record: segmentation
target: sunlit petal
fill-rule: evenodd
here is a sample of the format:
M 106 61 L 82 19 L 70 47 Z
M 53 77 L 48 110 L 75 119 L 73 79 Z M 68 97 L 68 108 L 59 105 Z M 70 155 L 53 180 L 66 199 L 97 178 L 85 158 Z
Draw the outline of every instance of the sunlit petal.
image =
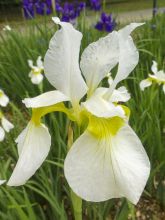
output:
M 152 61 L 153 63 L 151 67 L 152 72 L 155 74 L 158 72 L 158 68 L 157 67 L 158 65 L 156 61 Z
M 31 80 L 33 84 L 37 84 L 36 85 L 41 83 L 43 79 L 43 75 L 41 74 L 31 74 Z
M 73 103 L 78 101 L 86 94 L 87 88 L 85 83 L 81 75 L 79 67 L 79 57 L 80 43 L 82 38 L 82 34 L 78 31 L 74 29 L 70 23 L 60 22 L 59 19 L 54 19 L 61 27 L 61 29 L 57 31 L 51 40 L 49 45 L 49 49 L 45 56 L 44 63 L 45 75 L 51 84 L 57 89 L 63 93 L 71 99 Z
M 0 91 L 0 105 L 4 107 L 6 107 L 9 102 L 9 99 L 7 95 L 1 90 Z
M 28 107 L 35 108 L 44 107 L 56 104 L 64 101 L 68 101 L 69 99 L 69 98 L 65 96 L 65 95 L 60 92 L 56 90 L 48 92 L 47 92 L 33 98 L 26 98 L 22 101 L 26 106 L 26 107 L 30 108 Z
M 31 177 L 42 164 L 43 162 L 46 158 L 50 149 L 51 142 L 51 138 L 47 128 L 42 124 L 37 126 L 31 122 L 30 122 L 27 127 L 23 132 L 24 133 L 20 135 L 17 140 L 18 141 L 18 145 L 22 145 L 23 146 L 19 146 L 19 157 L 18 161 L 10 178 L 7 184 L 7 185 L 12 186 L 16 186 L 25 184 L 27 180 Z
M 122 86 L 123 87 L 119 87 L 119 88 L 114 90 L 109 100 L 109 101 L 117 103 L 118 102 L 127 102 L 130 98 L 130 93 L 128 93 L 128 89 L 127 91 L 126 87 Z

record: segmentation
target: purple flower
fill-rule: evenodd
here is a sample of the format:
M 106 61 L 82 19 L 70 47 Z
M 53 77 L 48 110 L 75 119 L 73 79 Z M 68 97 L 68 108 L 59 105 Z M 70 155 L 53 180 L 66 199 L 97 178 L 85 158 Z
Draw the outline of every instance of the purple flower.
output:
M 25 18 L 33 18 L 34 16 L 34 7 L 33 0 L 23 0 L 23 10 Z
M 62 21 L 69 22 L 73 23 L 80 14 L 81 12 L 85 7 L 85 3 L 83 2 L 79 2 L 76 0 L 76 1 L 72 3 L 66 2 L 62 5 L 59 1 L 60 0 L 56 1 L 56 10 L 59 14 L 59 17 L 60 15 Z
M 99 11 L 101 8 L 101 0 L 90 0 L 90 6 L 91 10 Z
M 112 18 L 112 14 L 109 15 L 103 12 L 101 15 L 100 19 L 95 26 L 96 29 L 100 31 L 112 32 L 116 26 L 116 21 Z

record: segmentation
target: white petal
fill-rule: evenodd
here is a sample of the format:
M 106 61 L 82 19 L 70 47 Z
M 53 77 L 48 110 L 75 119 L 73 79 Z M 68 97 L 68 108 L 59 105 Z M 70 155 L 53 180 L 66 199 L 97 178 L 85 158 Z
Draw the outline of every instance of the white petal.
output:
M 158 68 L 157 67 L 158 65 L 156 61 L 152 61 L 153 63 L 151 67 L 152 72 L 155 74 L 158 72 Z
M 119 53 L 118 34 L 116 31 L 114 31 L 105 37 L 101 38 L 97 41 L 93 43 L 92 43 L 86 48 L 82 54 L 81 59 L 80 66 L 87 83 L 88 86 L 91 91 L 95 90 L 100 82 L 107 74 L 117 63 L 118 61 L 118 57 Z
M 141 81 L 140 84 L 140 88 L 143 92 L 145 88 L 150 86 L 152 83 L 152 81 L 147 79 L 145 79 Z
M 65 95 L 60 92 L 56 90 L 54 91 L 47 92 L 33 98 L 25 98 L 22 102 L 27 106 L 25 107 L 36 108 L 43 107 L 53 105 L 64 101 L 68 101 L 69 99 L 69 98 L 65 96 Z
M 164 81 L 165 83 L 165 72 L 162 70 L 161 70 L 156 73 L 155 74 L 156 78 L 161 81 Z
M 42 58 L 40 55 L 37 59 L 37 60 L 36 64 L 37 62 L 37 67 L 41 69 L 43 69 L 43 65 Z
M 0 90 L 0 104 L 1 106 L 6 107 L 9 102 L 9 99 L 7 95 L 6 96 L 2 90 Z
M 49 152 L 51 143 L 51 138 L 47 128 L 44 125 L 36 126 L 31 122 L 28 124 L 28 128 L 26 131 L 26 135 L 22 135 L 22 141 L 20 138 L 21 136 L 16 140 L 20 142 L 17 145 L 22 144 L 18 161 L 10 178 L 7 184 L 7 185 L 12 186 L 17 186 L 25 184 L 27 180 L 31 177 L 42 164 L 43 162 L 46 158 Z
M 139 26 L 143 25 L 143 23 L 130 23 L 132 24 L 128 25 L 122 29 L 118 32 L 119 38 L 119 59 L 119 63 L 118 70 L 113 83 L 110 89 L 111 92 L 119 82 L 127 78 L 128 76 L 132 71 L 138 63 L 139 59 L 139 54 L 137 49 L 135 45 L 131 36 L 130 35 L 133 30 Z
M 136 204 L 138 201 L 146 184 L 150 170 L 150 164 L 145 151 L 139 139 L 131 128 L 127 125 L 119 130 L 116 136 L 111 136 L 108 138 L 102 139 L 98 139 L 89 132 L 87 131 L 77 139 L 66 157 L 64 166 L 65 176 L 72 190 L 79 196 L 85 200 L 97 202 L 104 201 L 113 198 L 125 197 L 133 203 Z
M 163 86 L 163 91 L 165 94 L 165 83 Z
M 41 83 L 43 79 L 43 75 L 41 74 L 32 74 L 31 76 L 31 80 L 33 84 L 37 84 L 36 85 Z
M 107 118 L 117 116 L 124 118 L 125 116 L 124 110 L 123 110 L 121 106 L 116 106 L 112 103 L 104 99 L 103 97 L 107 90 L 106 88 L 98 88 L 94 93 L 87 101 L 82 103 L 82 104 L 89 112 L 98 117 L 103 117 Z
M 79 57 L 80 43 L 82 38 L 82 34 L 78 31 L 74 29 L 70 23 L 61 22 L 60 23 L 58 19 L 58 24 L 60 24 L 62 28 L 56 32 L 51 40 L 49 45 L 49 49 L 45 55 L 44 64 L 45 75 L 51 84 L 57 89 L 63 93 L 70 98 L 72 102 L 76 102 L 80 100 L 85 94 L 87 90 L 87 88 L 80 71 L 79 66 Z
M 0 180 L 0 185 L 4 184 L 6 181 L 7 180 Z
M 123 87 L 119 87 L 119 88 L 114 90 L 111 96 L 109 101 L 114 102 L 127 102 L 130 98 L 130 93 L 128 93 L 128 89 L 127 91 L 126 87 L 122 86 Z
M 4 117 L 2 117 L 1 122 L 3 127 L 6 132 L 8 132 L 15 127 L 14 126 L 11 122 L 10 122 Z
M 29 59 L 28 62 L 29 67 L 33 69 L 34 68 L 33 61 Z
M 4 140 L 5 136 L 5 131 L 4 130 L 0 125 L 0 142 Z

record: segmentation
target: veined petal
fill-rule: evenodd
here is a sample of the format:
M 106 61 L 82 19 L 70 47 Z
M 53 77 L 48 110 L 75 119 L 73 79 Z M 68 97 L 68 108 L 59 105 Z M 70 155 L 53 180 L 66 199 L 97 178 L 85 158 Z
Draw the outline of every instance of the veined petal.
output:
M 158 65 L 156 61 L 152 61 L 153 63 L 151 67 L 151 68 L 152 71 L 155 75 L 158 71 L 157 65 Z
M 116 116 L 123 118 L 125 117 L 125 113 L 122 107 L 120 106 L 116 106 L 112 103 L 108 101 L 103 98 L 104 95 L 108 89 L 109 88 L 98 88 L 94 93 L 87 101 L 82 103 L 82 104 L 86 109 L 88 111 L 92 114 L 98 117 L 103 117 L 108 118 Z
M 18 161 L 10 178 L 7 184 L 7 185 L 12 186 L 17 186 L 25 184 L 27 180 L 31 177 L 42 164 L 43 162 L 46 158 L 49 152 L 51 143 L 51 138 L 47 128 L 45 125 L 41 124 L 38 126 L 31 122 L 30 121 L 26 129 L 25 129 L 21 135 L 17 138 L 19 149 L 19 157 Z
M 140 84 L 140 88 L 143 92 L 145 88 L 150 86 L 152 83 L 152 81 L 148 79 L 145 79 L 141 81 Z
M 1 122 L 3 127 L 6 132 L 8 132 L 15 127 L 14 126 L 11 122 L 10 122 L 4 117 L 2 117 Z
M 41 83 L 43 79 L 43 75 L 41 74 L 31 74 L 31 79 L 32 83 L 37 85 Z
M 80 66 L 83 74 L 86 80 L 90 92 L 93 92 L 97 87 L 100 82 L 115 65 L 116 65 L 118 61 L 119 49 L 118 38 L 118 34 L 115 30 L 113 32 L 95 42 L 90 44 L 84 51 L 82 54 L 81 59 Z
M 5 131 L 4 130 L 0 125 L 0 142 L 4 140 L 5 136 Z
M 47 92 L 33 98 L 26 98 L 22 101 L 26 106 L 27 107 L 33 108 L 37 108 L 49 106 L 65 101 L 67 101 L 70 99 L 59 91 L 55 90 L 53 91 Z
M 61 29 L 57 31 L 51 40 L 49 46 L 49 48 L 45 56 L 44 63 L 44 69 L 46 74 L 45 75 L 51 84 L 57 89 L 63 93 L 71 99 L 72 103 L 78 102 L 85 94 L 87 90 L 87 87 L 84 81 L 79 68 L 79 57 L 80 43 L 82 38 L 82 34 L 78 31 L 74 29 L 72 25 L 69 23 L 57 21 L 57 19 L 53 20 L 58 23 L 61 27 Z
M 138 27 L 144 24 L 145 23 L 130 23 L 132 24 L 128 25 L 122 29 L 118 32 L 119 42 L 119 63 L 118 70 L 113 83 L 111 87 L 110 88 L 111 93 L 112 91 L 119 82 L 127 78 L 128 76 L 132 71 L 138 63 L 139 59 L 139 53 L 135 45 L 131 36 L 130 35 L 133 30 Z
M 129 92 L 128 94 L 128 91 L 125 86 L 121 86 L 123 87 L 119 87 L 119 88 L 114 90 L 111 96 L 109 101 L 118 103 L 119 102 L 127 102 L 130 98 L 131 97 Z
M 79 196 L 85 200 L 96 202 L 104 201 L 113 198 L 125 197 L 133 203 L 136 204 L 140 197 L 146 184 L 150 170 L 150 164 L 145 151 L 139 139 L 131 128 L 127 125 L 120 127 L 118 132 L 114 135 L 105 136 L 104 138 L 100 138 L 96 135 L 87 130 L 87 131 L 78 138 L 71 148 L 65 160 L 64 168 L 65 176 L 72 190 Z M 107 129 L 104 125 L 103 130 Z

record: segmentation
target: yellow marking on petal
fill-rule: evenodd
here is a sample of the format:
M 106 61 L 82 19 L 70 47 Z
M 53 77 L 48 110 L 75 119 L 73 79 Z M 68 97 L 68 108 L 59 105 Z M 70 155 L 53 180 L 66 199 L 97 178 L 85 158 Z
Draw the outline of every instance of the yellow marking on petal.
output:
M 99 139 L 106 138 L 111 135 L 115 136 L 118 131 L 125 123 L 124 119 L 121 118 L 116 116 L 111 118 L 105 119 L 107 118 L 100 118 L 93 116 L 91 116 L 89 120 L 88 131 L 92 133 L 95 137 Z
M 66 113 L 69 119 L 73 121 L 75 121 L 74 115 L 73 114 L 73 110 L 71 109 L 66 108 L 64 104 L 63 103 L 59 103 L 57 104 L 45 107 L 35 108 L 32 109 L 32 116 L 31 120 L 36 124 L 34 125 L 40 125 L 41 122 L 40 121 L 42 117 L 49 113 L 58 111 Z
M 0 97 L 3 97 L 4 94 L 1 90 L 0 93 Z
M 42 69 L 37 70 L 37 71 L 34 69 L 32 69 L 32 73 L 33 75 L 37 75 L 42 74 Z

